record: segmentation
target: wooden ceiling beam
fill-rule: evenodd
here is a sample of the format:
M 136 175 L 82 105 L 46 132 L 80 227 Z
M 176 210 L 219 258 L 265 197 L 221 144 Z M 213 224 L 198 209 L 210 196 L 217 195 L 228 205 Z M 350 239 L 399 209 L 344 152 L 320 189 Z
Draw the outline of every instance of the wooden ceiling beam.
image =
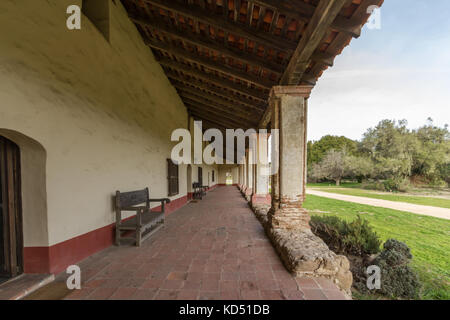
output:
M 230 102 L 242 105 L 247 107 L 258 111 L 265 110 L 267 106 L 267 103 L 263 104 L 256 103 L 255 101 L 251 101 L 244 98 L 244 96 L 236 96 L 224 90 L 210 85 L 206 83 L 203 83 L 197 80 L 191 79 L 187 79 L 170 72 L 168 72 L 167 75 L 173 82 L 171 83 L 176 87 L 181 83 L 187 87 L 203 92 L 204 91 L 211 95 L 215 95 Z
M 268 33 L 263 33 L 249 26 L 236 23 L 217 14 L 203 10 L 196 9 L 188 6 L 184 6 L 172 0 L 142 0 L 160 8 L 171 11 L 192 19 L 200 21 L 203 23 L 225 31 L 238 36 L 254 41 L 267 47 L 272 47 L 279 51 L 284 52 L 288 50 L 294 50 L 296 45 L 295 42 L 277 37 Z
M 197 105 L 188 104 L 186 105 L 189 111 L 189 113 L 195 116 L 201 117 L 203 119 L 211 121 L 223 127 L 224 126 L 229 129 L 236 128 L 248 127 L 248 125 L 244 125 L 243 123 L 240 123 L 233 121 L 227 119 L 218 115 L 208 112 L 202 108 Z
M 272 10 L 276 10 L 281 14 L 309 23 L 313 16 L 316 9 L 315 5 L 301 1 L 296 1 L 295 4 L 287 0 L 251 0 L 256 4 L 267 7 Z M 355 16 L 349 19 L 341 16 L 337 16 L 330 26 L 331 29 L 341 32 L 356 38 L 360 36 L 362 27 L 361 24 L 361 20 Z M 360 6 L 363 10 L 367 11 L 368 6 L 379 4 L 380 0 L 369 0 L 363 2 Z
M 248 52 L 235 49 L 232 47 L 224 47 L 224 46 L 206 38 L 195 34 L 195 33 L 183 31 L 170 27 L 163 23 L 155 20 L 148 21 L 143 19 L 130 16 L 130 19 L 134 22 L 143 26 L 148 27 L 161 32 L 170 37 L 185 41 L 191 44 L 211 51 L 215 51 L 223 55 L 240 61 L 246 64 L 261 68 L 278 75 L 283 75 L 284 67 L 280 65 L 262 58 L 255 54 L 249 54 Z
M 168 68 L 179 71 L 183 73 L 199 79 L 213 83 L 220 87 L 226 88 L 232 91 L 238 92 L 240 94 L 249 96 L 262 102 L 266 102 L 269 95 L 257 90 L 250 88 L 244 86 L 227 79 L 218 77 L 198 70 L 187 65 L 182 64 L 178 62 L 167 59 L 163 59 L 158 62 L 162 65 Z
M 224 116 L 221 112 L 218 112 L 204 106 L 198 104 L 194 102 L 188 102 L 190 103 L 186 103 L 187 108 L 201 115 L 217 117 L 218 121 L 220 120 L 223 121 L 229 125 L 240 126 L 249 125 L 245 122 L 241 122 L 229 117 Z
M 210 107 L 211 109 L 244 122 L 250 122 L 254 121 L 255 117 L 256 116 L 250 117 L 248 116 L 238 112 L 230 109 L 230 107 L 213 103 L 198 96 L 190 93 L 182 91 L 178 94 L 182 97 L 184 102 L 190 102 L 194 101 L 203 105 L 206 106 Z
M 316 50 L 326 34 L 330 26 L 343 7 L 350 0 L 320 0 L 319 4 L 300 41 L 295 52 L 292 57 L 286 70 L 280 82 L 280 85 L 298 85 L 310 62 L 312 55 Z
M 197 95 L 198 96 L 202 96 L 211 101 L 216 102 L 223 105 L 228 105 L 234 109 L 238 109 L 246 113 L 247 116 L 254 117 L 255 113 L 255 109 L 249 110 L 248 111 L 248 107 L 235 102 L 224 99 L 221 98 L 209 93 L 203 91 L 203 90 L 185 85 L 177 83 L 173 84 L 176 88 L 185 92 Z M 258 114 L 262 112 L 265 109 L 258 109 Z
M 255 122 L 255 116 L 250 118 L 241 112 L 230 110 L 231 108 L 226 105 L 222 105 L 209 101 L 208 100 L 193 94 L 181 91 L 179 93 L 185 103 L 194 102 L 200 104 L 218 112 L 220 112 L 231 117 L 234 117 L 234 119 L 241 121 L 245 123 L 251 123 Z
M 272 86 L 276 85 L 276 82 L 261 78 L 248 73 L 243 71 L 236 68 L 233 68 L 228 65 L 216 62 L 216 61 L 199 56 L 200 55 L 193 54 L 183 49 L 176 48 L 175 46 L 166 44 L 162 42 L 148 39 L 145 40 L 147 45 L 153 48 L 158 50 L 167 52 L 175 56 L 183 59 L 187 61 L 201 65 L 207 68 L 246 82 L 248 82 L 262 88 L 270 90 Z

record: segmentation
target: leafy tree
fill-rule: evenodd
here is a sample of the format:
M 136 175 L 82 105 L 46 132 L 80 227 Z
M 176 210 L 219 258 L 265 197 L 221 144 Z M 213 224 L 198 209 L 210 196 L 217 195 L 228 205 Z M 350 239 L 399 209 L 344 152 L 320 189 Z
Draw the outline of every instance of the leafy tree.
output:
M 314 163 L 312 169 L 312 174 L 313 178 L 318 179 L 327 179 L 335 181 L 337 186 L 339 186 L 342 179 L 347 173 L 346 160 L 346 155 L 345 151 L 336 151 L 333 149 L 328 151 L 322 160 L 318 163 Z
M 340 151 L 346 150 L 347 153 L 351 155 L 355 154 L 357 150 L 357 142 L 353 140 L 347 138 L 343 136 L 336 136 L 328 135 L 323 137 L 318 141 L 313 142 L 311 141 L 308 142 L 308 166 L 319 162 L 323 159 L 327 152 L 331 150 Z
M 384 179 L 391 176 L 398 177 L 410 176 L 413 162 L 413 155 L 420 146 L 418 139 L 407 127 L 407 120 L 401 120 L 399 121 L 383 120 L 374 128 L 368 129 L 363 138 L 360 144 L 359 149 L 361 153 L 369 157 L 375 162 L 379 178 Z
M 448 124 L 443 128 L 435 127 L 433 121 L 430 117 L 428 120 L 428 124 L 418 129 L 414 132 L 420 144 L 420 147 L 416 149 L 413 155 L 412 174 L 422 176 L 427 178 L 432 182 L 437 182 L 443 180 L 448 180 L 450 164 L 450 133 L 448 130 Z
M 428 123 L 416 130 L 408 130 L 406 120 L 382 120 L 376 127 L 368 129 L 364 134 L 361 141 L 357 142 L 344 137 L 326 136 L 315 142 L 308 142 L 308 175 L 317 180 L 325 179 L 334 180 L 339 185 L 342 178 L 349 178 L 356 179 L 361 182 L 365 179 L 371 178 L 379 180 L 386 190 L 396 191 L 407 190 L 412 176 L 421 176 L 421 180 L 437 186 L 450 184 L 450 133 L 447 125 L 442 128 L 435 126 L 432 119 L 428 119 Z
M 358 182 L 362 182 L 365 179 L 371 178 L 371 177 L 375 176 L 375 166 L 373 162 L 370 158 L 361 156 L 346 156 L 346 167 L 348 178 L 356 179 Z

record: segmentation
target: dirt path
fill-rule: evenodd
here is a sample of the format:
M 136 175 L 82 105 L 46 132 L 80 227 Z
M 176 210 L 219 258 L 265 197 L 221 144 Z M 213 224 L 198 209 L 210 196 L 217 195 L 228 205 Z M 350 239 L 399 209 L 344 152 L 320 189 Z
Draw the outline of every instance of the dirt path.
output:
M 328 198 L 350 202 L 386 208 L 403 211 L 445 219 L 450 220 L 450 209 L 429 206 L 419 205 L 401 202 L 397 202 L 385 200 L 364 197 L 336 194 L 311 189 L 307 189 L 307 194 L 309 194 Z

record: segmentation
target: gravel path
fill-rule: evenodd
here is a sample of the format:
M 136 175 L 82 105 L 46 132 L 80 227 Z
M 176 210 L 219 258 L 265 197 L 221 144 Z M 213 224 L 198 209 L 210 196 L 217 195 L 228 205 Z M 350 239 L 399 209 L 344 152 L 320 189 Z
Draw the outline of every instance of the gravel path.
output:
M 337 194 L 315 190 L 307 189 L 307 194 L 309 194 L 328 198 L 350 202 L 386 208 L 403 211 L 445 219 L 450 220 L 450 209 L 429 206 L 419 205 L 401 202 L 390 201 L 386 200 L 355 196 Z

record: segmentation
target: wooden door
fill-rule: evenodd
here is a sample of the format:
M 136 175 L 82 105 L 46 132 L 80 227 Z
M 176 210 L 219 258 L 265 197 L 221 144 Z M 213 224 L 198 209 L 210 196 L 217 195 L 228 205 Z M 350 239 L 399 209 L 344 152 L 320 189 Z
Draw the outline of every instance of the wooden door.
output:
M 4 137 L 0 136 L 0 277 L 7 278 L 15 277 L 23 272 L 23 242 L 22 219 L 21 196 L 21 181 L 20 158 L 20 151 L 18 146 Z

